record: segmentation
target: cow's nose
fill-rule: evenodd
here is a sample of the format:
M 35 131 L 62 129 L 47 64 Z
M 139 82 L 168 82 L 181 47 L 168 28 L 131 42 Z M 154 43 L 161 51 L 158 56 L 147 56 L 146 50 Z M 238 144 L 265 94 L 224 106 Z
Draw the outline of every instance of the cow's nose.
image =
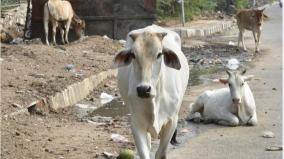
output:
M 151 87 L 149 86 L 138 86 L 137 88 L 137 92 L 138 96 L 142 98 L 146 98 L 150 97 Z
M 236 98 L 232 99 L 232 100 L 234 104 L 238 104 L 240 101 L 240 99 Z

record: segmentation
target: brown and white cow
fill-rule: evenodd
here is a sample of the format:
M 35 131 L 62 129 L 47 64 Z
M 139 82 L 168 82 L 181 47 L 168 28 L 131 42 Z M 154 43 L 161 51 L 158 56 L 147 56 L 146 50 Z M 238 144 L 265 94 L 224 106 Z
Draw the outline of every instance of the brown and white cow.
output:
M 49 0 L 45 3 L 44 8 L 44 15 L 43 20 L 44 28 L 45 32 L 46 44 L 49 45 L 48 38 L 48 24 L 50 20 L 52 27 L 53 38 L 53 42 L 56 46 L 56 38 L 55 40 L 57 26 L 58 27 L 59 27 L 63 44 L 68 43 L 69 43 L 68 36 L 70 25 L 75 31 L 76 34 L 80 39 L 85 28 L 85 21 L 80 19 L 75 13 L 69 1 L 61 0 Z
M 253 34 L 255 42 L 255 52 L 259 52 L 259 43 L 261 32 L 263 21 L 263 20 L 268 17 L 262 12 L 266 9 L 265 8 L 260 10 L 256 9 L 243 9 L 238 11 L 236 15 L 237 23 L 239 30 L 238 49 L 240 48 L 239 43 L 240 45 L 240 41 L 242 41 L 243 48 L 246 52 L 246 47 L 244 43 L 244 39 L 243 34 L 245 30 L 251 30 Z

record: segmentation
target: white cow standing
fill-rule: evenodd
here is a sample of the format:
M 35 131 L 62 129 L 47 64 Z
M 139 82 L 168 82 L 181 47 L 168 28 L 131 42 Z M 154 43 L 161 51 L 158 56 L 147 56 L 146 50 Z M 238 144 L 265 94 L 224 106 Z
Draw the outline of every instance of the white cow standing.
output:
M 221 125 L 236 126 L 240 124 L 255 125 L 257 124 L 257 118 L 255 101 L 252 93 L 247 81 L 251 80 L 253 76 L 252 75 L 248 76 L 242 76 L 245 72 L 244 70 L 241 74 L 237 71 L 226 71 L 230 78 L 226 79 L 219 79 L 220 82 L 229 85 L 229 88 L 218 89 L 210 91 L 206 91 L 200 95 L 194 103 L 190 107 L 190 112 L 189 119 L 193 119 L 196 112 L 200 113 L 205 122 L 215 122 Z
M 134 138 L 138 153 L 141 159 L 150 159 L 151 141 L 151 137 L 160 138 L 160 144 L 155 156 L 156 159 L 167 159 L 167 148 L 171 138 L 177 126 L 178 114 L 187 85 L 189 76 L 189 70 L 188 63 L 186 58 L 181 50 L 181 41 L 178 34 L 155 25 L 153 25 L 142 29 L 131 31 L 127 37 L 126 48 L 118 53 L 115 58 L 114 62 L 118 68 L 118 86 L 122 97 L 126 104 L 129 108 L 131 113 L 131 125 Z

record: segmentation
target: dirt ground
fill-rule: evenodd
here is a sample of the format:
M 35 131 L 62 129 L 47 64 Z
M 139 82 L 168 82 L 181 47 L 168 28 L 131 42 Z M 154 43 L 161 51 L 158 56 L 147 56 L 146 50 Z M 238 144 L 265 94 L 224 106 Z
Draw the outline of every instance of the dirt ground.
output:
M 2 68 L 2 83 L 1 87 L 2 103 L 2 107 L 1 111 L 2 115 L 5 115 L 19 109 L 13 105 L 17 104 L 24 107 L 31 103 L 33 101 L 62 90 L 68 85 L 81 80 L 89 76 L 106 70 L 111 67 L 113 55 L 122 48 L 122 44 L 117 41 L 97 36 L 91 36 L 79 43 L 70 43 L 72 44 L 56 47 L 51 47 L 44 45 L 39 41 L 35 42 L 33 41 L 29 44 L 10 45 L 2 43 L 1 48 Z
M 57 158 L 64 156 L 68 158 L 78 158 L 79 152 L 89 155 L 85 158 L 95 157 L 105 151 L 113 152 L 119 148 L 125 147 L 129 143 L 121 144 L 113 144 L 109 143 L 110 138 L 109 133 L 114 131 L 120 134 L 124 134 L 128 129 L 121 130 L 119 124 L 126 122 L 128 119 L 121 118 L 119 123 L 113 122 L 112 125 L 107 125 L 107 132 L 104 126 L 100 127 L 92 126 L 88 123 L 79 121 L 72 113 L 72 110 L 62 110 L 56 114 L 49 114 L 46 116 L 41 116 L 25 114 L 12 118 L 3 118 L 4 116 L 28 106 L 31 102 L 64 89 L 66 86 L 99 72 L 104 71 L 110 68 L 114 54 L 124 46 L 117 41 L 97 36 L 93 36 L 85 39 L 81 42 L 57 47 L 43 45 L 40 41 L 36 40 L 17 45 L 1 44 L 1 76 L 1 113 L 2 119 L 1 132 L 1 157 L 6 158 Z M 80 152 L 80 148 L 86 150 Z M 77 144 L 83 144 L 84 146 Z

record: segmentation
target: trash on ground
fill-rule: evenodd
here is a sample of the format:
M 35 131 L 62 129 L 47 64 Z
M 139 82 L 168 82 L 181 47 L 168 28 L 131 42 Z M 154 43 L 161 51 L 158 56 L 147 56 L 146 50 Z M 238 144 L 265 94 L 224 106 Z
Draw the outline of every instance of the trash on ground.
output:
M 106 39 L 112 39 L 110 38 L 106 35 L 104 35 L 103 38 Z
M 13 39 L 10 43 L 11 44 L 19 44 L 23 43 L 23 39 L 18 37 L 18 38 Z
M 111 95 L 104 92 L 103 93 L 102 92 L 100 96 L 101 102 L 101 104 L 105 104 L 110 102 L 114 99 L 116 98 Z
M 67 71 L 72 71 L 70 70 L 74 69 L 75 66 L 72 64 L 68 64 L 64 67 Z
M 18 108 L 23 108 L 23 106 L 19 105 L 21 104 L 13 103 L 12 106 Z
M 281 146 L 270 146 L 265 149 L 267 151 L 282 151 L 283 147 Z
M 274 138 L 275 136 L 273 132 L 269 131 L 264 131 L 262 135 L 262 137 L 267 138 Z
M 229 45 L 234 46 L 235 46 L 235 42 L 229 41 Z
M 96 116 L 93 117 L 89 120 L 91 120 L 95 122 L 102 123 L 106 123 L 111 124 L 113 122 L 113 118 L 111 117 Z
M 231 70 L 235 70 L 238 69 L 240 64 L 238 60 L 234 58 L 233 58 L 229 60 L 228 61 L 228 62 L 226 66 L 227 68 Z
M 108 152 L 104 151 L 106 152 L 103 152 L 103 155 L 109 159 L 115 159 L 117 155 L 116 153 L 112 153 Z
M 123 136 L 119 134 L 111 134 L 111 140 L 115 142 L 122 143 L 128 142 L 128 140 Z
M 182 133 L 187 133 L 191 131 L 187 128 L 185 128 L 180 131 Z

